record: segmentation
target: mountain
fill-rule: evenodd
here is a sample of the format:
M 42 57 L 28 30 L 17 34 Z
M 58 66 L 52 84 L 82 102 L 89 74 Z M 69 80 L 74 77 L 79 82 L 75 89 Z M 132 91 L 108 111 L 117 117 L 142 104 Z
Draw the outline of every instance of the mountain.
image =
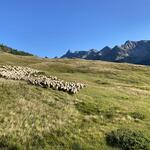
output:
M 79 51 L 71 52 L 70 50 L 64 55 L 60 58 L 78 58 L 92 60 L 101 60 L 113 62 L 124 62 L 136 64 L 150 65 L 150 40 L 132 41 L 127 40 L 124 44 L 120 46 L 116 46 L 112 48 L 111 48 L 107 46 L 102 49 L 98 51 L 99 50 L 92 49 L 88 51 Z
M 16 55 L 27 56 L 32 56 L 34 55 L 27 52 L 21 51 L 20 51 L 16 49 L 11 48 L 2 44 L 0 44 L 0 52 L 4 52 L 9 53 Z

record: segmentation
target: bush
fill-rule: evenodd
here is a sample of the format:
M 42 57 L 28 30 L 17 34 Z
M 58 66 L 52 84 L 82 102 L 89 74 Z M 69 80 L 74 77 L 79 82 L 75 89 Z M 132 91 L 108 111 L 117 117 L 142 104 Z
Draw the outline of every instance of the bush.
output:
M 98 106 L 90 102 L 79 102 L 76 104 L 76 108 L 79 109 L 77 110 L 86 115 L 99 115 L 101 113 L 99 108 L 97 107 Z
M 104 114 L 107 119 L 112 119 L 117 115 L 117 111 L 115 111 L 120 109 L 117 107 L 112 107 L 110 108 L 106 111 L 105 110 Z
M 78 143 L 73 143 L 72 148 L 74 150 L 83 150 L 82 146 Z
M 121 129 L 120 129 L 113 131 L 110 133 L 106 135 L 106 138 L 107 144 L 111 146 L 120 148 L 124 150 L 150 150 L 150 141 L 143 133 L 139 131 L 134 131 L 129 129 L 125 129 L 123 128 Z
M 134 112 L 130 114 L 132 118 L 137 119 L 144 120 L 145 118 L 146 117 L 142 114 L 138 112 Z
M 25 56 L 33 56 L 33 55 L 27 52 L 17 50 L 13 49 L 11 49 L 10 52 L 11 54 Z
M 21 150 L 22 149 L 20 145 L 12 141 L 11 140 L 10 138 L 5 136 L 1 136 L 0 139 L 0 150 Z

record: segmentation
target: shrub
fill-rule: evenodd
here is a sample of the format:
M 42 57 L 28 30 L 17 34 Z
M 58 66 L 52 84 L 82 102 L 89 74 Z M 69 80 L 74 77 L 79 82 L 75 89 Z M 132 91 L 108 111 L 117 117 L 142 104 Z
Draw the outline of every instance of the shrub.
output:
M 142 114 L 138 112 L 134 112 L 130 114 L 132 118 L 137 119 L 144 120 L 145 116 Z
M 83 150 L 82 146 L 78 143 L 73 143 L 72 148 L 74 150 Z
M 117 115 L 117 111 L 115 111 L 120 109 L 117 107 L 112 107 L 107 110 L 108 111 L 103 112 L 105 116 L 107 119 L 111 119 L 115 117 Z
M 98 107 L 96 107 L 98 106 L 90 102 L 79 102 L 76 104 L 76 108 L 79 109 L 77 110 L 84 114 L 89 115 L 98 115 L 102 112 L 100 112 L 100 108 Z
M 10 138 L 5 136 L 1 136 L 0 139 L 0 150 L 21 150 L 22 149 L 20 145 L 12 141 L 11 140 Z
M 123 128 L 121 129 L 120 129 L 113 131 L 105 136 L 107 137 L 106 138 L 107 144 L 111 146 L 120 148 L 124 150 L 148 150 L 150 149 L 149 145 L 150 147 L 150 140 L 140 131 L 134 131 L 129 129 L 125 129 Z

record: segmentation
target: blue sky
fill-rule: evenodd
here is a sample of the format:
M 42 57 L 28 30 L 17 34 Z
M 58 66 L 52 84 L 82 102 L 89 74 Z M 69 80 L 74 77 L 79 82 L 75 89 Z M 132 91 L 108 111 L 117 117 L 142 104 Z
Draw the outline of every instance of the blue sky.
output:
M 87 50 L 93 48 L 100 49 L 107 45 L 112 46 L 123 43 L 127 40 L 139 40 L 143 39 L 146 40 L 150 39 L 150 0 L 0 0 L 0 19 L 1 17 L 0 26 L 0 42 L 12 47 L 30 52 L 40 56 L 46 56 L 50 57 L 59 56 L 65 53 L 68 49 L 75 50 Z

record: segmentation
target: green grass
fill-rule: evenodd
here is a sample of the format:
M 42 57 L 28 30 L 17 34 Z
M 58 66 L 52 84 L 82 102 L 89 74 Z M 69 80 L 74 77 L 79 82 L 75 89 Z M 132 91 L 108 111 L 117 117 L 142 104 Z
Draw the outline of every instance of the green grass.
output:
M 32 86 L 24 82 L 0 79 L 0 149 L 6 149 L 49 150 L 110 150 L 117 149 L 110 146 L 106 143 L 106 135 L 112 131 L 122 128 L 127 128 L 131 130 L 137 130 L 142 132 L 145 136 L 150 137 L 150 80 L 150 68 L 145 66 L 133 65 L 126 64 L 110 63 L 99 61 L 49 59 L 42 59 L 34 57 L 29 57 L 15 56 L 10 54 L 0 53 L 0 65 L 12 64 L 13 65 L 27 66 L 33 68 L 38 69 L 45 72 L 49 75 L 55 75 L 62 79 L 69 81 L 79 81 L 87 84 L 87 88 L 84 89 L 76 95 L 70 95 L 64 92 Z
M 147 137 L 141 132 L 134 130 L 130 130 L 126 128 L 120 128 L 120 129 L 110 132 L 112 133 L 107 134 L 106 139 L 108 144 L 114 147 L 118 147 L 124 150 L 141 150 L 145 149 L 146 150 L 150 148 L 149 145 L 150 147 L 150 139 Z

